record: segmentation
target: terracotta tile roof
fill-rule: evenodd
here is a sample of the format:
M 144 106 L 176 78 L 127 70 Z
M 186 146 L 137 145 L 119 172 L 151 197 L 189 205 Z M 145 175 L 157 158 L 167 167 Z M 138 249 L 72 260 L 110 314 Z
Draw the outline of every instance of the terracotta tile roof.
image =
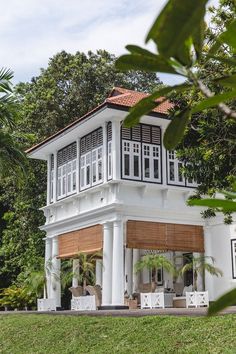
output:
M 132 107 L 138 102 L 142 99 L 149 96 L 147 93 L 139 92 L 122 88 L 118 87 L 115 87 L 112 91 L 109 96 L 105 101 L 108 103 L 122 106 L 127 107 Z M 160 105 L 153 109 L 153 112 L 165 114 L 168 114 L 169 109 L 173 108 L 173 104 L 170 101 L 166 100 L 166 101 L 160 104 Z M 155 101 L 157 102 L 161 101 L 165 98 L 164 97 L 160 97 L 160 98 Z
M 126 108 L 132 107 L 143 98 L 148 96 L 148 94 L 140 92 L 119 87 L 114 87 L 108 97 L 105 101 L 84 115 L 54 134 L 50 136 L 41 142 L 33 146 L 24 152 L 29 153 L 42 146 L 49 141 L 63 133 L 67 130 L 75 125 L 79 122 L 85 119 L 94 113 L 107 106 L 108 103 L 111 108 L 113 104 L 115 107 L 120 106 Z M 174 105 L 167 100 L 152 110 L 153 112 L 167 115 L 169 110 Z M 155 101 L 162 101 L 164 97 L 162 97 Z

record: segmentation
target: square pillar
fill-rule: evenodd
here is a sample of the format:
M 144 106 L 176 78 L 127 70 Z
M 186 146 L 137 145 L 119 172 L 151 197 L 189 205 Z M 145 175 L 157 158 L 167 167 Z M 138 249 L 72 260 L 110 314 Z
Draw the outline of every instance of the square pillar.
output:
M 99 259 L 97 259 L 96 262 L 95 272 L 96 280 L 96 285 L 98 285 L 102 286 L 102 261 Z
M 123 223 L 120 219 L 113 222 L 113 251 L 112 274 L 112 306 L 120 306 L 124 305 L 124 238 Z
M 46 238 L 45 241 L 45 267 L 46 281 L 46 285 L 44 289 L 44 298 L 51 298 L 51 293 L 50 295 L 51 289 L 51 271 L 50 273 L 52 254 L 52 241 L 50 238 Z
M 72 287 L 78 287 L 79 281 L 79 259 L 73 259 L 73 270 L 72 283 Z
M 125 290 L 129 296 L 132 295 L 133 274 L 132 265 L 132 249 L 130 248 L 125 248 Z
M 57 258 L 58 254 L 58 238 L 56 235 L 52 240 L 52 257 L 51 276 L 51 291 L 50 295 L 52 299 L 55 299 L 56 303 L 56 307 L 61 307 L 61 286 L 60 273 L 61 263 L 60 259 Z
M 135 264 L 139 261 L 140 257 L 140 250 L 138 249 L 133 249 L 133 265 L 132 269 L 133 273 L 133 287 L 132 292 L 138 292 L 140 280 L 140 273 L 135 271 Z
M 102 278 L 102 306 L 112 305 L 112 263 L 113 241 L 113 235 L 112 224 L 110 223 L 105 223 L 103 226 L 103 257 Z

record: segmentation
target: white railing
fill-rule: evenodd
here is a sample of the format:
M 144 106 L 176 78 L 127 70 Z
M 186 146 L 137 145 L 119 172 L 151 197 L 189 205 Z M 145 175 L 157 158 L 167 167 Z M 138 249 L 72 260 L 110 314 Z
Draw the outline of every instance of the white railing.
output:
M 40 311 L 56 311 L 56 303 L 55 299 L 37 299 L 37 310 Z
M 195 308 L 204 306 L 208 307 L 209 305 L 209 300 L 208 291 L 204 291 L 206 292 L 186 292 L 186 306 L 187 308 L 191 307 L 195 307 Z
M 162 292 L 159 293 L 142 293 L 140 294 L 141 298 L 141 309 L 146 309 L 159 308 L 163 308 L 165 307 L 164 300 L 164 293 Z
M 76 297 L 71 300 L 71 310 L 80 311 L 87 311 L 96 310 L 96 306 L 95 295 L 90 295 L 92 296 L 84 296 Z

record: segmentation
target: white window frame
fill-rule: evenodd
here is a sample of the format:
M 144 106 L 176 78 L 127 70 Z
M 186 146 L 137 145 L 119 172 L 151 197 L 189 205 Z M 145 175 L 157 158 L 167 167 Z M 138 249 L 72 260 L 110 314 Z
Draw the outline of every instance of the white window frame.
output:
M 160 145 L 156 145 L 152 144 L 142 143 L 142 158 L 143 176 L 143 180 L 149 182 L 153 182 L 160 183 L 161 181 L 161 149 Z M 145 160 L 148 159 L 149 161 L 149 177 L 146 177 L 145 174 Z M 155 178 L 154 173 L 154 161 L 158 161 L 158 174 L 159 174 L 158 178 Z M 157 149 L 158 153 L 158 156 L 154 156 L 155 152 L 154 149 Z M 150 149 L 149 150 L 149 155 L 147 155 L 145 154 L 147 150 L 146 148 Z
M 126 140 L 122 140 L 122 177 L 127 179 L 136 180 L 141 180 L 141 143 L 136 141 Z M 138 155 L 138 174 L 140 175 L 136 176 L 134 174 L 134 157 Z M 129 155 L 129 174 L 125 174 L 125 155 Z M 134 150 L 138 149 L 138 152 Z M 129 148 L 129 149 L 126 148 L 130 147 Z
M 100 146 L 97 148 L 92 150 L 91 153 L 91 182 L 92 186 L 99 184 L 103 181 L 103 148 L 104 147 Z M 99 179 L 99 164 L 102 164 L 100 165 L 101 171 L 101 176 Z M 95 175 L 93 173 L 95 170 Z M 95 176 L 95 180 L 94 181 L 94 176 Z
M 52 203 L 53 203 L 54 199 L 54 181 L 55 165 L 54 156 L 53 153 L 50 157 L 50 169 L 49 176 L 50 180 L 49 189 L 49 202 Z M 53 168 L 52 165 L 52 160 L 53 162 Z
M 112 141 L 108 141 L 107 150 L 107 176 L 108 180 L 111 180 L 112 178 L 112 167 L 113 169 L 112 160 Z
M 167 166 L 168 184 L 170 184 L 184 186 L 185 186 L 185 178 L 182 173 L 182 182 L 179 178 L 180 170 L 183 166 L 183 162 L 182 162 L 178 159 L 177 159 L 175 151 L 167 151 Z M 174 180 L 171 180 L 170 177 L 170 163 L 172 163 L 174 167 Z M 181 164 L 182 166 L 180 167 L 179 165 Z
M 72 159 L 64 163 L 63 165 L 57 166 L 57 200 L 59 200 L 68 196 L 76 193 L 77 179 L 77 153 L 78 155 L 77 144 L 76 146 L 76 156 Z M 73 178 L 75 178 L 75 186 L 73 186 Z M 65 153 L 63 150 L 63 154 L 69 153 L 65 151 Z M 69 180 L 70 182 L 70 189 L 69 186 Z M 70 147 L 70 145 L 67 146 Z M 67 148 L 66 146 L 65 149 Z
M 231 239 L 231 249 L 232 265 L 232 278 L 235 279 L 236 279 L 236 239 Z

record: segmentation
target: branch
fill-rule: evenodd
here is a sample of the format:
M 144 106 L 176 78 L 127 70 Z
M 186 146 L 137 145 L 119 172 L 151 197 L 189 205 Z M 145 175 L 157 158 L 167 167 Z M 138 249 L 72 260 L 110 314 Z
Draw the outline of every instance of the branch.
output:
M 214 93 L 210 91 L 208 87 L 200 80 L 196 80 L 198 87 L 203 94 L 208 98 L 213 97 L 214 95 Z M 227 117 L 231 117 L 236 119 L 236 112 L 230 109 L 226 104 L 222 103 L 221 103 L 217 105 L 219 106 L 218 107 Z

